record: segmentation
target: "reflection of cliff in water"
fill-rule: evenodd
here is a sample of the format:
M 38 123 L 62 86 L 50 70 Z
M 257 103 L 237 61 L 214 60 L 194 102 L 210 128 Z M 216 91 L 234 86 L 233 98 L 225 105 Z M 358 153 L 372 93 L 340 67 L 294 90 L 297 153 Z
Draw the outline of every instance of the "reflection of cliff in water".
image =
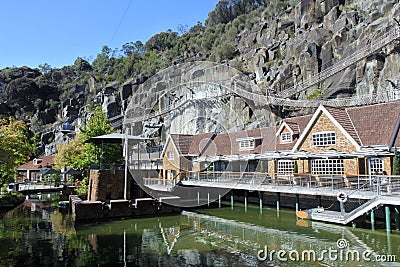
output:
M 69 216 L 61 213 L 51 205 L 48 209 L 46 205 L 32 213 L 30 207 L 22 205 L 0 219 L 0 266 L 97 266 L 217 266 L 261 266 L 282 265 L 277 261 L 259 261 L 256 253 L 266 245 L 271 249 L 299 250 L 312 249 L 317 252 L 330 247 L 336 247 L 336 241 L 341 238 L 348 240 L 352 249 L 363 250 L 371 250 L 378 254 L 400 253 L 400 236 L 391 234 L 389 240 L 385 232 L 350 228 L 308 221 L 309 227 L 298 226 L 294 211 L 277 211 L 273 209 L 264 209 L 261 215 L 258 208 L 248 207 L 246 213 L 240 205 L 234 208 L 202 209 L 203 213 L 185 212 L 178 216 L 167 216 L 155 218 L 146 218 L 95 222 L 73 225 Z M 336 262 L 326 260 L 321 262 L 306 262 L 310 266 L 339 266 Z M 294 263 L 289 263 L 284 266 L 299 266 Z M 370 263 L 363 262 L 364 267 Z
M 353 250 L 357 250 L 361 253 L 365 250 L 372 250 L 372 255 L 381 254 L 387 254 L 388 246 L 385 238 L 377 239 L 371 235 L 371 239 L 366 238 L 362 233 L 360 237 L 345 227 L 312 222 L 309 228 L 295 227 L 295 219 L 293 223 L 294 227 L 289 230 L 285 230 L 232 220 L 219 217 L 189 212 L 183 212 L 181 216 L 165 217 L 154 219 L 131 220 L 102 224 L 101 228 L 87 225 L 78 230 L 78 235 L 89 235 L 91 247 L 106 261 L 118 258 L 140 266 L 151 266 L 155 265 L 168 266 L 206 266 L 213 265 L 219 262 L 226 266 L 268 266 L 280 262 L 262 262 L 257 259 L 257 252 L 265 246 L 272 250 L 294 250 L 301 251 L 313 249 L 318 255 L 324 250 L 331 248 L 335 249 L 337 240 L 346 239 Z M 338 266 L 342 264 L 327 258 L 322 261 L 310 263 L 310 266 L 323 264 L 331 266 Z M 398 243 L 393 247 L 391 253 L 398 253 Z M 96 232 L 95 239 L 91 233 Z M 375 263 L 370 266 L 381 266 Z M 364 267 L 370 264 L 364 262 Z M 112 247 L 121 248 L 117 250 Z

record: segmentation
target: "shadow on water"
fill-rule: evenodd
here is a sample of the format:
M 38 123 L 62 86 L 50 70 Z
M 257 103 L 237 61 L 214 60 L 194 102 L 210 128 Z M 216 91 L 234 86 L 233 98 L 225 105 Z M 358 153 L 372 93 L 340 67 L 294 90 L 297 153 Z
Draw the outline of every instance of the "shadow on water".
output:
M 297 220 L 295 213 L 291 211 L 270 209 L 263 209 L 261 215 L 258 207 L 248 206 L 246 213 L 242 205 L 236 205 L 233 210 L 229 207 L 184 211 L 181 215 L 153 218 L 131 219 L 100 222 L 90 222 L 73 226 L 70 216 L 57 208 L 57 200 L 51 196 L 47 198 L 35 196 L 16 209 L 6 213 L 0 221 L 0 266 L 305 266 L 400 266 L 398 263 L 390 263 L 369 262 L 361 256 L 364 251 L 370 252 L 370 258 L 379 255 L 393 254 L 399 259 L 400 237 L 398 233 L 387 235 L 385 231 L 371 231 L 309 221 Z M 345 261 L 345 253 L 349 251 L 355 255 L 356 250 L 360 255 L 360 260 Z M 282 250 L 286 252 L 278 259 L 277 253 Z M 302 258 L 304 251 L 308 253 Z M 311 259 L 315 253 L 315 260 Z

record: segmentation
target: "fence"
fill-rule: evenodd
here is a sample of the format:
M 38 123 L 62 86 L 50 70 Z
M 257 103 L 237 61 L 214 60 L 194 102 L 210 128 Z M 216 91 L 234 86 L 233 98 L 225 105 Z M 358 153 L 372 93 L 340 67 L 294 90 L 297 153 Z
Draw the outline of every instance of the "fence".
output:
M 400 176 L 381 176 L 359 175 L 350 176 L 342 175 L 327 175 L 305 174 L 264 173 L 252 172 L 190 172 L 183 180 L 195 183 L 211 183 L 214 187 L 218 187 L 218 184 L 229 184 L 233 186 L 236 185 L 252 185 L 255 187 L 266 185 L 277 186 L 283 186 L 330 189 L 333 190 L 341 189 L 363 191 L 374 192 L 377 194 L 393 193 L 400 192 Z

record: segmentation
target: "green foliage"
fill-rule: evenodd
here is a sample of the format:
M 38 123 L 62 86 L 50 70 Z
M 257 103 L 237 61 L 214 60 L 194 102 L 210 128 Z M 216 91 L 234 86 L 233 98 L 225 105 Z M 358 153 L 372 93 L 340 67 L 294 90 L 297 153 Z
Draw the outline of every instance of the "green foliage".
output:
M 29 155 L 32 155 L 34 148 L 29 139 L 26 130 L 26 125 L 21 121 L 15 121 L 11 118 L 7 120 L 4 119 L 0 120 L 0 187 L 6 183 L 14 181 L 16 178 L 16 170 L 21 164 L 26 163 Z
M 209 13 L 206 23 L 208 27 L 214 26 L 218 24 L 225 24 L 239 16 L 243 14 L 249 13 L 251 11 L 263 5 L 267 5 L 269 1 L 265 0 L 220 0 L 217 4 L 214 10 Z
M 178 33 L 170 30 L 166 31 L 168 32 L 163 32 L 156 34 L 149 39 L 145 44 L 145 47 L 146 51 L 153 51 L 151 50 L 164 51 L 172 48 L 175 46 L 178 35 Z
M 400 175 L 400 164 L 398 156 L 397 148 L 395 146 L 394 149 L 394 155 L 392 165 L 392 175 Z
M 75 136 L 75 138 L 68 143 L 57 145 L 57 152 L 54 159 L 57 169 L 61 169 L 63 165 L 71 168 L 80 169 L 88 173 L 91 165 L 94 164 L 98 164 L 103 166 L 118 165 L 122 162 L 122 146 L 119 144 L 103 144 L 97 145 L 85 142 L 92 137 L 108 134 L 112 132 L 112 129 L 107 118 L 99 105 L 95 109 L 93 114 L 86 125 L 80 129 L 82 134 Z
M 293 173 L 297 174 L 298 172 L 298 164 L 296 159 L 294 162 L 293 169 Z
M 323 95 L 326 91 L 326 89 L 319 89 L 312 92 L 312 93 L 307 96 L 307 100 L 311 100 L 318 99 L 322 98 Z
M 218 51 L 217 49 L 216 51 L 217 59 L 219 60 L 230 59 L 234 57 L 236 50 L 235 46 L 231 43 L 222 43 L 219 47 Z
M 39 70 L 43 73 L 47 73 L 51 71 L 52 69 L 51 65 L 47 63 L 43 63 L 43 64 L 38 65 Z
M 86 177 L 84 178 L 79 182 L 79 186 L 76 191 L 78 195 L 82 195 L 87 194 L 88 190 L 88 180 Z

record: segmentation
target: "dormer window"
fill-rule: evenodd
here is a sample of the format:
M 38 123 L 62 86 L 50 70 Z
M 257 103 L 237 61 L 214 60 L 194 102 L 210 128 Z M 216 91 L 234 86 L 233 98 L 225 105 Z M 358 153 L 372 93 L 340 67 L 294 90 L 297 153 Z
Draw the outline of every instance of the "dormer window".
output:
M 37 165 L 41 163 L 42 160 L 40 159 L 35 158 L 33 161 L 33 165 Z
M 292 141 L 292 137 L 290 132 L 284 132 L 282 133 L 281 134 L 281 143 L 291 143 Z
M 317 132 L 319 133 L 315 133 L 312 135 L 313 145 L 316 146 L 326 146 L 335 145 L 336 143 L 336 133 L 334 132 Z
M 244 140 L 239 142 L 240 149 L 244 150 L 249 149 L 254 149 L 254 140 Z
M 167 158 L 170 160 L 173 160 L 174 158 L 174 152 L 173 151 L 169 151 L 167 154 Z

